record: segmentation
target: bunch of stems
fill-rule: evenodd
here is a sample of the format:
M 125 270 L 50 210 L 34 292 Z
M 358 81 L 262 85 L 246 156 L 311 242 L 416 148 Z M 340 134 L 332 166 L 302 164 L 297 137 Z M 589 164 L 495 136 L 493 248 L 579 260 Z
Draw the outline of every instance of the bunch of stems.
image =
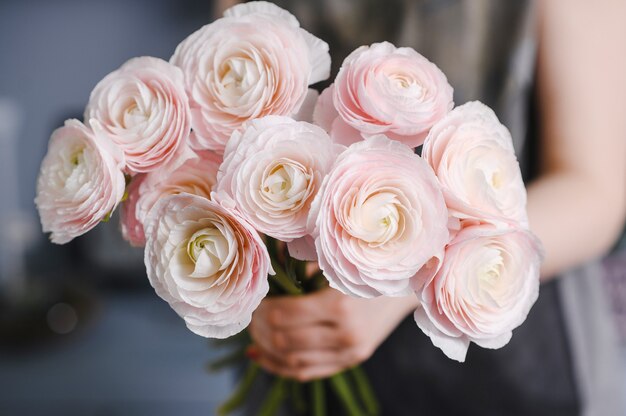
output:
M 291 413 L 297 415 L 325 416 L 329 414 L 327 407 L 327 394 L 333 394 L 342 406 L 346 415 L 353 416 L 375 416 L 380 413 L 378 404 L 366 374 L 360 366 L 355 366 L 327 378 L 304 382 L 268 374 L 263 380 L 271 379 L 270 386 L 256 413 L 261 416 L 275 416 L 283 406 L 288 406 Z M 293 259 L 277 241 L 269 237 L 266 240 L 275 274 L 269 277 L 270 289 L 268 296 L 301 296 L 327 287 L 327 282 L 322 273 L 318 272 L 312 276 L 306 276 L 306 262 Z M 221 343 L 238 345 L 230 353 L 209 365 L 211 372 L 233 365 L 240 365 L 242 361 L 247 362 L 247 367 L 239 383 L 232 394 L 217 410 L 218 416 L 226 416 L 242 408 L 263 371 L 256 362 L 247 359 L 245 353 L 252 341 L 248 333 L 244 332 Z

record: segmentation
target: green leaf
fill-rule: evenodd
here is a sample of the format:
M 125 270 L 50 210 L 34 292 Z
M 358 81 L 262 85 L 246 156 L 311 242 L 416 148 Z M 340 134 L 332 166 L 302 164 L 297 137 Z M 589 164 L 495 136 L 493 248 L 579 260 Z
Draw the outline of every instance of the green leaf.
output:
M 348 415 L 353 416 L 361 416 L 365 414 L 356 401 L 353 390 L 345 373 L 339 373 L 329 378 L 329 380 L 331 387 L 340 400 Z
M 279 409 L 281 404 L 287 396 L 287 389 L 286 389 L 288 381 L 284 378 L 278 376 L 274 382 L 265 400 L 262 405 L 260 410 L 258 414 L 260 416 L 272 416 L 276 414 Z
M 215 411 L 218 416 L 225 416 L 231 413 L 243 404 L 252 386 L 254 381 L 257 377 L 259 372 L 259 366 L 255 363 L 251 363 L 246 371 L 242 380 L 237 387 L 233 395 L 229 398 Z
M 124 191 L 123 196 L 120 202 L 123 202 L 127 200 L 129 196 L 128 189 L 130 184 L 132 180 L 132 176 L 129 176 L 131 175 L 125 173 L 124 175 L 125 183 L 125 187 Z
M 247 360 L 245 353 L 247 346 L 238 348 L 227 354 L 211 362 L 207 366 L 207 370 L 210 372 L 216 372 L 221 370 L 229 366 L 234 365 L 242 361 Z
M 287 256 L 286 263 L 287 273 L 297 286 L 302 289 L 302 282 L 307 281 L 306 270 L 306 262 L 298 260 L 288 255 Z
M 312 416 L 326 416 L 326 400 L 324 386 L 324 380 L 315 380 L 310 383 L 311 390 Z
M 272 266 L 276 274 L 268 278 L 272 281 L 278 285 L 286 294 L 295 296 L 300 295 L 303 293 L 302 289 L 296 286 L 294 282 L 289 278 L 284 270 L 273 257 L 272 260 Z
M 367 375 L 360 365 L 348 370 L 354 380 L 359 396 L 366 409 L 368 414 L 373 416 L 380 414 L 380 408 L 374 391 L 370 383 Z

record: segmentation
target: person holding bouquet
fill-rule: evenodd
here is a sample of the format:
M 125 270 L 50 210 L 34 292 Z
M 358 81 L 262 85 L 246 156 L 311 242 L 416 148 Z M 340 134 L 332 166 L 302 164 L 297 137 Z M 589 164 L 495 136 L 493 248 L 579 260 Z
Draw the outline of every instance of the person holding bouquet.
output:
M 593 260 L 609 248 L 621 230 L 626 212 L 626 56 L 620 53 L 626 41 L 625 4 L 610 0 L 591 6 L 588 2 L 402 1 L 358 3 L 352 0 L 312 2 L 289 1 L 283 8 L 266 0 L 237 4 L 181 41 L 168 61 L 150 56 L 134 57 L 103 78 L 91 92 L 83 120 L 68 120 L 53 133 L 38 177 L 36 203 L 44 230 L 56 244 L 64 244 L 107 221 L 119 205 L 123 238 L 142 247 L 149 284 L 195 334 L 241 344 L 233 354 L 252 359 L 238 387 L 217 412 L 223 416 L 254 400 L 250 392 L 260 368 L 276 375 L 259 410 L 262 415 L 276 414 L 287 398 L 297 414 L 347 414 L 612 415 L 621 413 L 617 343 Z M 302 16 L 305 26 L 320 26 L 313 35 L 289 10 Z M 213 368 L 235 361 L 236 356 L 222 358 Z
M 606 252 L 617 238 L 626 216 L 626 59 L 626 31 L 623 24 L 626 3 L 607 0 L 599 3 L 555 1 L 519 2 L 412 2 L 398 0 L 379 5 L 346 0 L 340 2 L 322 1 L 303 24 L 331 42 L 331 50 L 340 56 L 332 61 L 335 68 L 356 45 L 383 40 L 414 47 L 439 65 L 455 88 L 455 102 L 479 99 L 491 106 L 511 130 L 528 189 L 528 212 L 530 227 L 544 244 L 546 255 L 541 271 L 542 284 L 538 301 L 507 346 L 497 351 L 470 347 L 465 364 L 453 362 L 431 346 L 408 316 L 418 306 L 416 297 L 363 299 L 348 297 L 330 288 L 302 297 L 266 298 L 253 315 L 250 330 L 254 344 L 248 355 L 272 373 L 305 381 L 325 377 L 363 362 L 380 401 L 383 415 L 435 414 L 502 415 L 619 415 L 622 404 L 617 345 L 594 260 Z M 293 0 L 276 3 L 290 10 L 307 10 L 307 3 Z

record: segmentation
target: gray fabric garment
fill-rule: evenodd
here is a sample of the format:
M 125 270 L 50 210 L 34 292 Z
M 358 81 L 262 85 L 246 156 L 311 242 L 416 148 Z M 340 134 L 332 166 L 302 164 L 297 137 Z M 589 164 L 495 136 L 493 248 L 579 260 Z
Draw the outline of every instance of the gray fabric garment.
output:
M 623 390 L 623 377 L 618 345 L 619 341 L 601 277 L 603 270 L 598 263 L 591 263 L 565 273 L 560 279 L 559 286 L 567 329 L 570 336 L 575 373 L 583 403 L 583 416 L 624 415 L 624 398 L 621 394 Z

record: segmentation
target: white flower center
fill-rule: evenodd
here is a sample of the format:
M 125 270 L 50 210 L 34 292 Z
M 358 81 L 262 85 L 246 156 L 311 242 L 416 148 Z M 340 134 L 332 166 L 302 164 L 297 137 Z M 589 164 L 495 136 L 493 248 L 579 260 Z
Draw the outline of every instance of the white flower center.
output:
M 500 168 L 495 161 L 490 161 L 490 163 L 487 163 L 480 167 L 485 183 L 489 188 L 495 192 L 501 189 L 504 184 L 504 175 Z
M 473 257 L 473 267 L 469 267 L 470 270 L 474 270 L 474 274 L 468 281 L 473 300 L 478 305 L 489 308 L 502 306 L 506 300 L 507 294 L 510 290 L 509 283 L 506 278 L 506 264 L 505 255 L 499 247 L 492 245 L 488 245 L 474 251 L 469 257 Z
M 388 83 L 392 90 L 394 95 L 397 95 L 401 97 L 421 97 L 426 92 L 422 85 L 413 77 L 411 75 L 397 72 L 393 72 L 386 75 Z
M 123 115 L 123 127 L 127 129 L 131 129 L 137 126 L 139 126 L 145 123 L 150 119 L 151 113 L 149 108 L 142 108 L 136 103 L 138 102 L 134 102 L 124 110 Z
M 60 188 L 65 188 L 70 192 L 74 192 L 80 188 L 82 184 L 89 180 L 88 164 L 87 162 L 88 156 L 86 147 L 81 144 L 76 144 L 70 149 L 62 154 L 61 164 L 57 165 L 55 172 L 55 181 Z
M 370 195 L 360 206 L 355 205 L 351 208 L 349 214 L 349 219 L 352 226 L 352 234 L 356 237 L 373 244 L 383 244 L 389 241 L 395 237 L 401 227 L 402 217 L 398 208 L 399 203 L 395 194 L 388 192 L 381 192 Z
M 187 253 L 189 257 L 195 265 L 194 270 L 191 276 L 201 278 L 211 276 L 228 266 L 227 261 L 229 257 L 229 245 L 227 240 L 220 230 L 216 228 L 205 228 L 195 232 L 189 240 L 187 244 Z
M 245 57 L 232 57 L 224 61 L 220 75 L 221 84 L 228 93 L 236 96 L 240 96 L 258 82 L 260 75 L 257 67 L 253 61 Z
M 490 249 L 488 252 L 488 257 L 477 270 L 477 278 L 483 288 L 493 287 L 497 284 L 503 268 L 504 266 L 504 261 L 499 250 L 495 249 Z
M 84 148 L 78 148 L 73 151 L 70 156 L 70 163 L 74 168 L 79 166 L 83 161 L 84 163 Z
M 309 193 L 310 183 L 312 176 L 302 164 L 291 160 L 283 159 L 278 161 L 266 170 L 262 180 L 261 194 L 264 200 L 273 207 L 281 210 L 296 209 L 301 206 Z

